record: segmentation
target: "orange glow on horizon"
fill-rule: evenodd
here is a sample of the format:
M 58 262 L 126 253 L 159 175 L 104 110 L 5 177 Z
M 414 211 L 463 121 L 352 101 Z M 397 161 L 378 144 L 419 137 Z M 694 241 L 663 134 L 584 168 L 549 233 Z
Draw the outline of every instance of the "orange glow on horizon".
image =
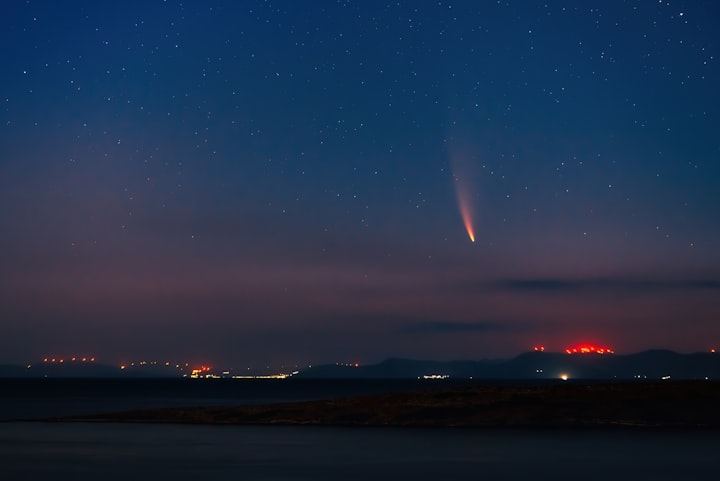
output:
M 198 368 L 192 369 L 191 372 L 191 377 L 195 378 L 208 375 L 212 369 L 211 366 L 202 365 Z
M 566 354 L 614 354 L 614 350 L 611 348 L 606 346 L 602 346 L 586 343 L 582 343 L 565 349 Z

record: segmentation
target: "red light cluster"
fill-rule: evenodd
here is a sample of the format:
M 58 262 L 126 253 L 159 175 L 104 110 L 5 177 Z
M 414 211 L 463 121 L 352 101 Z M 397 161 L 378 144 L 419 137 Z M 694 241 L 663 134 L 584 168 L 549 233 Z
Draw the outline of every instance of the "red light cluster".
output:
M 545 346 L 534 346 L 533 349 L 535 351 L 544 352 L 545 350 Z
M 614 350 L 608 347 L 604 346 L 600 346 L 592 344 L 580 344 L 568 348 L 564 351 L 568 354 L 614 354 Z

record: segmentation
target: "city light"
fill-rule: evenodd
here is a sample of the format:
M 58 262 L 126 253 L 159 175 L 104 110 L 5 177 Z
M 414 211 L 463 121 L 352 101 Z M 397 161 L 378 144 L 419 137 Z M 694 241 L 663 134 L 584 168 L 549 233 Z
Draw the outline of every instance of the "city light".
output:
M 196 378 L 205 377 L 211 376 L 210 372 L 212 367 L 203 365 L 198 368 L 193 369 L 192 368 L 190 377 L 192 378 Z

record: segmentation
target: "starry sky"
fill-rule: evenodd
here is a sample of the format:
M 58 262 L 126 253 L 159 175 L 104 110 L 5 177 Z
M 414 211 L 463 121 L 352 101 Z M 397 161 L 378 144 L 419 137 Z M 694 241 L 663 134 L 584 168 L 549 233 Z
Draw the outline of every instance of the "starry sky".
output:
M 0 146 L 0 362 L 34 360 L 46 355 L 92 354 L 107 362 L 142 358 L 200 360 L 226 366 L 322 362 L 374 362 L 393 356 L 444 360 L 509 357 L 541 344 L 557 352 L 578 341 L 599 342 L 625 353 L 656 347 L 699 352 L 720 345 L 720 11 L 716 1 L 291 1 L 10 1 L 1 7 Z

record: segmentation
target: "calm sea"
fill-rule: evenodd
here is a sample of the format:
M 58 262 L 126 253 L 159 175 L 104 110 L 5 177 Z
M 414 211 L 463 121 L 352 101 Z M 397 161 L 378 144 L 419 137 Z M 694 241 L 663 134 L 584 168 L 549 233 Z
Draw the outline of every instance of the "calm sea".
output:
M 686 480 L 717 479 L 719 444 L 715 433 L 702 432 L 576 431 L 509 431 L 430 429 L 281 427 L 113 424 L 20 423 L 0 423 L 0 479 L 8 480 L 168 480 L 479 480 L 579 479 L 588 480 Z
M 230 426 L 17 422 L 21 419 L 63 415 L 86 414 L 141 407 L 226 404 L 325 398 L 427 387 L 418 383 L 389 381 L 357 382 L 317 381 L 292 384 L 277 382 L 194 383 L 183 380 L 103 381 L 34 380 L 30 381 L 0 381 L 0 411 L 6 421 L 0 423 L 0 480 L 197 480 L 479 480 L 576 479 L 590 480 L 645 479 L 661 480 L 716 479 L 720 470 L 718 433 L 700 431 L 572 430 L 496 430 Z

